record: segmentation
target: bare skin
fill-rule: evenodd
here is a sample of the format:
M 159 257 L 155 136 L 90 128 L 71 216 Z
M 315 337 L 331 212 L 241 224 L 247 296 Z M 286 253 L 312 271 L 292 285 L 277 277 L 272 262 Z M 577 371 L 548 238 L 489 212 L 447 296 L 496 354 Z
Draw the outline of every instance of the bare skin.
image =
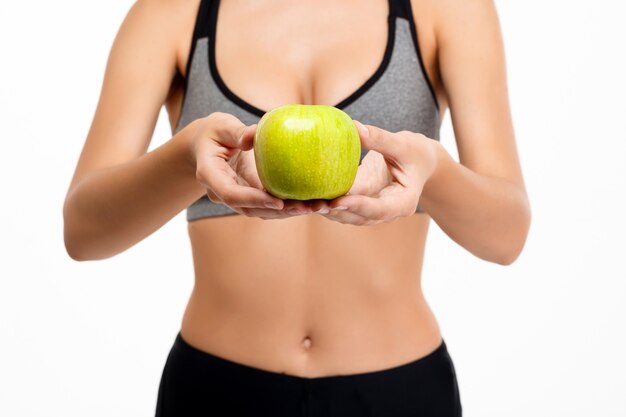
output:
M 383 219 L 356 196 L 341 198 L 312 208 L 350 206 L 345 212 L 311 213 L 311 207 L 295 205 L 308 213 L 269 220 L 245 214 L 198 220 L 188 224 L 195 269 L 195 285 L 181 324 L 182 338 L 198 348 L 232 360 L 270 371 L 309 377 L 366 372 L 392 367 L 418 359 L 438 347 L 442 338 L 437 322 L 421 291 L 421 272 L 426 238 L 431 216 L 451 238 L 484 260 L 510 264 L 521 252 L 529 226 L 530 212 L 517 156 L 507 96 L 503 54 L 495 9 L 489 0 L 466 2 L 459 0 L 412 0 L 424 65 L 436 91 L 442 117 L 450 106 L 461 162 L 457 163 L 436 143 L 432 170 L 425 174 L 419 202 L 431 215 L 421 213 Z M 114 46 L 97 112 L 66 201 L 66 246 L 74 259 L 98 259 L 114 255 L 143 239 L 208 190 L 197 177 L 195 158 L 189 156 L 190 130 L 185 129 L 164 146 L 145 155 L 160 105 L 166 104 L 173 131 L 180 114 L 184 74 L 198 1 L 141 0 L 131 10 Z M 336 104 L 356 90 L 378 68 L 386 40 L 387 0 L 371 1 L 367 8 L 360 2 L 311 2 L 222 0 L 218 17 L 216 59 L 220 73 L 230 89 L 257 107 L 266 110 L 285 103 Z M 100 194 L 114 216 L 98 213 L 96 200 Z M 164 189 L 160 196 L 148 195 L 143 188 L 154 183 Z M 386 133 L 369 126 L 373 139 Z M 167 177 L 155 167 L 169 168 Z M 372 218 L 371 226 L 358 219 Z M 160 63 L 141 67 L 141 62 Z M 138 53 L 143 40 L 146 50 Z

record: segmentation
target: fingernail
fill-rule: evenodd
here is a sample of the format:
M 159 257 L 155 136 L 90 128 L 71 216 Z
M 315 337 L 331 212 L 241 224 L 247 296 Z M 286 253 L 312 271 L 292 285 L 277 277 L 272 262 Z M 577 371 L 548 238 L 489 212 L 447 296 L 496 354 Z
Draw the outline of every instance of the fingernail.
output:
M 347 210 L 348 207 L 344 206 L 338 206 L 333 208 L 335 210 Z
M 362 136 L 364 137 L 368 137 L 369 133 L 368 129 L 360 122 L 358 121 L 356 121 L 356 125 L 357 124 Z
M 301 214 L 301 211 L 295 208 L 290 208 L 292 209 L 288 209 L 288 213 L 292 215 L 297 215 Z
M 274 203 L 270 202 L 265 202 L 264 205 L 266 208 L 273 209 L 279 209 L 279 206 Z
M 323 208 L 319 210 L 318 209 L 317 213 L 323 214 L 327 214 L 331 211 L 327 208 Z

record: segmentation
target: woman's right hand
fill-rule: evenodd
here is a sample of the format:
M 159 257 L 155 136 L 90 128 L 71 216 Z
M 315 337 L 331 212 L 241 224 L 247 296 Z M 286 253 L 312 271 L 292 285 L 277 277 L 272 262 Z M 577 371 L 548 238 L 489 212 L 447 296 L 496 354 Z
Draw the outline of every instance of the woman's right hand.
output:
M 256 169 L 253 150 L 253 141 L 257 124 L 247 126 L 236 117 L 227 113 L 215 112 L 193 122 L 189 127 L 193 130 L 190 135 L 190 143 L 192 162 L 196 168 L 196 179 L 205 187 L 208 198 L 214 203 L 224 204 L 239 214 L 266 219 L 284 218 L 312 212 L 313 201 L 283 200 L 271 195 L 263 188 Z

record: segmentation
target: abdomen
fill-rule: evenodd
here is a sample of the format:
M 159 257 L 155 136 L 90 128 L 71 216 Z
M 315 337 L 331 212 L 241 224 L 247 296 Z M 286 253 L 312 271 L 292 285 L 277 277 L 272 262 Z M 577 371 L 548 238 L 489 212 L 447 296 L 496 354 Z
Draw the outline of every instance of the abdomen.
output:
M 201 349 L 225 358 L 267 370 L 309 377 L 371 371 L 409 362 L 434 350 L 441 341 L 438 326 L 421 292 L 420 275 L 429 217 L 420 214 L 373 226 L 352 226 L 331 221 L 315 214 L 279 220 L 264 220 L 237 215 L 189 222 L 189 232 L 194 256 L 195 286 L 184 316 L 181 331 L 188 342 Z

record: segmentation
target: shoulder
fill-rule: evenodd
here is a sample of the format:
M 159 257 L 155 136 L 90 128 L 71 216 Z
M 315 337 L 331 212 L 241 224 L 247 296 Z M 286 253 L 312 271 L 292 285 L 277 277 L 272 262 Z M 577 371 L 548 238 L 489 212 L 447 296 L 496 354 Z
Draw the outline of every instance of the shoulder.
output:
M 126 18 L 127 21 L 132 21 L 132 29 L 142 32 L 144 36 L 154 41 L 154 46 L 162 49 L 163 53 L 174 54 L 179 71 L 184 68 L 193 34 L 195 23 L 201 0 L 136 0 L 131 7 Z
M 136 0 L 132 5 L 126 18 L 135 21 L 137 26 L 146 31 L 155 31 L 168 36 L 184 33 L 192 31 L 200 0 Z
M 471 36 L 477 32 L 499 32 L 499 24 L 495 0 L 425 0 L 429 8 L 432 12 L 433 25 L 433 29 L 437 38 L 438 42 L 444 43 L 458 37 Z
M 170 18 L 175 19 L 191 12 L 195 13 L 200 4 L 200 0 L 136 0 L 131 7 L 131 10 L 135 10 L 139 13 L 143 13 L 148 14 L 156 18 L 164 18 L 169 16 Z

